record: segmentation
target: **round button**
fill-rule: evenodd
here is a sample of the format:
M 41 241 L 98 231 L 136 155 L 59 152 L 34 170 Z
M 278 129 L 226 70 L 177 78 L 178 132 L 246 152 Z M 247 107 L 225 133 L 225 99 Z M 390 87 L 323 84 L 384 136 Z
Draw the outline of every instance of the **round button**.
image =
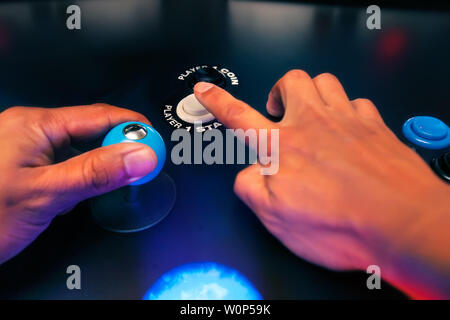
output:
M 194 72 L 190 78 L 189 82 L 191 87 L 195 87 L 193 86 L 198 82 L 209 82 L 221 87 L 225 87 L 226 81 L 225 77 L 221 72 L 214 68 L 210 67 L 206 67 L 198 69 Z
M 191 94 L 184 99 L 182 106 L 185 112 L 190 115 L 197 116 L 201 116 L 206 114 L 209 113 L 207 109 L 205 109 L 203 105 L 196 98 L 194 94 Z
M 411 125 L 414 132 L 421 137 L 427 139 L 436 140 L 440 140 L 444 138 L 448 133 L 448 128 L 446 124 L 440 120 L 436 118 L 427 116 L 420 116 L 414 118 Z
M 202 105 L 195 96 L 194 94 L 190 94 L 179 102 L 176 109 L 176 112 L 180 119 L 184 120 L 184 121 L 189 123 L 200 122 L 209 122 L 215 119 L 214 115 L 212 114 L 206 109 Z
M 130 184 L 131 185 L 140 185 L 149 182 L 158 175 L 164 166 L 166 155 L 166 150 L 164 142 L 159 133 L 149 125 L 141 122 L 126 122 L 121 124 L 120 124 L 110 130 L 103 140 L 102 146 L 112 145 L 113 144 L 129 142 L 142 143 L 150 147 L 155 153 L 157 157 L 157 164 L 154 170 L 142 178 Z
M 428 149 L 442 149 L 448 147 L 450 144 L 450 128 L 442 121 L 436 118 L 428 116 L 418 116 L 409 119 L 405 122 L 402 129 L 405 137 L 414 144 Z

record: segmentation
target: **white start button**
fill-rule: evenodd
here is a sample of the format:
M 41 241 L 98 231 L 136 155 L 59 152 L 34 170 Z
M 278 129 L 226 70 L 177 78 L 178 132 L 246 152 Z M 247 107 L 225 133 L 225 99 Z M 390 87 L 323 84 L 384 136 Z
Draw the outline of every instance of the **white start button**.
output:
M 190 94 L 181 100 L 177 105 L 176 112 L 179 118 L 189 123 L 193 123 L 197 121 L 202 122 L 207 122 L 211 121 L 215 119 L 214 115 L 212 114 L 206 109 L 203 106 L 197 99 L 194 94 Z

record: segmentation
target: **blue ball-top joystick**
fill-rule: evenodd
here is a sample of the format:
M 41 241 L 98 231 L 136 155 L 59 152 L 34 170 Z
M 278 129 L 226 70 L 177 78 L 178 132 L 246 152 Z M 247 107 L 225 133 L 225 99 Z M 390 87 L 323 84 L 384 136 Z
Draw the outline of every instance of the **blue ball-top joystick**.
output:
M 92 199 L 91 203 L 92 213 L 95 220 L 101 227 L 111 231 L 124 233 L 141 231 L 150 227 L 161 221 L 171 210 L 174 204 L 176 197 L 176 189 L 175 184 L 168 174 L 161 171 L 164 165 L 166 157 L 166 151 L 164 141 L 157 131 L 147 124 L 139 122 L 127 122 L 116 126 L 105 136 L 102 146 L 110 145 L 120 143 L 142 143 L 152 148 L 156 155 L 157 159 L 157 164 L 154 170 L 145 176 L 129 185 Z
M 149 125 L 141 122 L 126 122 L 118 125 L 109 131 L 103 141 L 102 146 L 106 146 L 119 143 L 142 143 L 153 149 L 157 157 L 157 165 L 154 170 L 142 178 L 130 184 L 135 186 L 146 183 L 154 179 L 161 171 L 164 165 L 166 157 L 166 150 L 164 142 L 159 133 Z

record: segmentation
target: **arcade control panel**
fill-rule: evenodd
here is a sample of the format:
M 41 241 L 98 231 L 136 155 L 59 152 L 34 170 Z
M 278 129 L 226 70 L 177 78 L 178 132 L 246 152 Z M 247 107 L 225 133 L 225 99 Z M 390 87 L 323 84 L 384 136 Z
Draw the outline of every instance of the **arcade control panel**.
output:
M 443 181 L 448 182 L 450 174 L 448 101 L 450 97 L 446 75 L 450 73 L 449 55 L 450 13 L 401 9 L 383 9 L 382 30 L 367 30 L 365 7 L 288 2 L 254 1 L 201 1 L 195 6 L 176 1 L 117 1 L 118 6 L 109 6 L 107 1 L 80 1 L 85 7 L 86 22 L 78 35 L 55 29 L 58 14 L 65 6 L 54 2 L 29 5 L 31 12 L 48 12 L 42 34 L 31 40 L 22 30 L 37 26 L 43 20 L 33 19 L 8 24 L 9 37 L 16 40 L 2 51 L 4 76 L 0 83 L 3 105 L 26 105 L 53 106 L 86 104 L 101 101 L 135 110 L 147 116 L 164 141 L 169 155 L 174 143 L 170 138 L 175 128 L 191 132 L 225 128 L 193 97 L 193 86 L 199 81 L 212 82 L 248 103 L 266 116 L 265 105 L 268 93 L 273 84 L 290 69 L 303 69 L 314 75 L 329 71 L 339 77 L 351 98 L 364 97 L 373 100 L 388 126 L 426 161 Z M 335 273 L 310 264 L 292 254 L 267 232 L 254 215 L 232 192 L 234 177 L 245 165 L 176 165 L 167 160 L 164 170 L 176 184 L 176 200 L 170 213 L 154 227 L 137 233 L 121 234 L 102 229 L 95 223 L 89 203 L 80 204 L 69 216 L 57 218 L 46 232 L 21 254 L 0 267 L 0 297 L 26 299 L 140 299 L 167 272 L 183 265 L 203 261 L 225 265 L 245 276 L 265 299 L 352 299 L 405 298 L 403 294 L 384 283 L 381 290 L 367 290 L 365 273 Z M 66 268 L 74 264 L 79 265 L 83 273 L 83 290 L 68 290 Z M 57 52 L 40 43 L 60 42 Z M 21 9 L 0 6 L 0 15 Z M 31 54 L 19 53 L 20 46 L 34 49 Z M 31 75 L 45 80 L 37 82 L 30 79 Z M 195 121 L 202 121 L 202 126 L 195 126 Z M 101 14 L 107 19 L 98 19 Z

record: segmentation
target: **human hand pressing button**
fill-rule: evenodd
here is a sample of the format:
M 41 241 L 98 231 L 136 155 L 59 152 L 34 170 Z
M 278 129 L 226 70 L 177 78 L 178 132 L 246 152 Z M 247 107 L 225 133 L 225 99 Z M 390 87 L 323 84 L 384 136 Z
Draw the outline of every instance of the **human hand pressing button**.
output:
M 71 147 L 71 143 L 101 136 L 118 124 L 129 121 L 137 121 L 149 125 L 149 120 L 141 114 L 128 110 L 104 104 L 94 105 L 49 109 L 25 107 L 14 107 L 0 113 L 0 148 L 2 155 L 0 162 L 1 179 L 0 184 L 0 264 L 18 253 L 36 238 L 50 223 L 55 216 L 69 211 L 79 202 L 88 198 L 102 194 L 134 182 L 148 175 L 158 167 L 155 151 L 143 143 L 122 143 L 102 147 L 80 155 Z
M 334 270 L 365 270 L 370 265 L 379 265 L 382 277 L 415 298 L 450 297 L 450 256 L 447 251 L 450 244 L 450 213 L 448 205 L 450 187 L 438 179 L 425 162 L 413 151 L 402 143 L 385 124 L 373 103 L 365 99 L 349 100 L 340 82 L 331 74 L 322 74 L 313 79 L 304 71 L 292 70 L 275 84 L 268 97 L 267 106 L 268 113 L 282 118 L 280 122 L 272 122 L 243 102 L 236 99 L 224 90 L 209 83 L 198 83 L 193 90 L 198 100 L 226 126 L 235 129 L 279 129 L 279 171 L 273 175 L 261 175 L 261 163 L 254 164 L 240 172 L 235 179 L 234 191 L 256 214 L 269 231 L 293 252 L 306 260 Z

